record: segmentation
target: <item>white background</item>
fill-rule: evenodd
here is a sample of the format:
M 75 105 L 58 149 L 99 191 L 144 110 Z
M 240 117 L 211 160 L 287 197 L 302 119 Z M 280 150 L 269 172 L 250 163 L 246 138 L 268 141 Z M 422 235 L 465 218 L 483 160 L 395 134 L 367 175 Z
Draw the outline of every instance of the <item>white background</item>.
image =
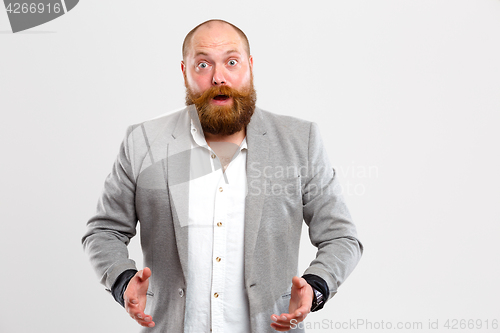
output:
M 425 332 L 429 321 L 438 320 L 441 332 L 447 319 L 481 319 L 485 331 L 486 320 L 500 319 L 499 219 L 500 187 L 499 128 L 500 94 L 500 0 L 356 1 L 178 1 L 109 1 L 82 0 L 73 10 L 58 19 L 22 33 L 12 34 L 6 12 L 0 8 L 0 89 L 1 219 L 0 332 L 136 332 L 138 327 L 98 283 L 80 244 L 87 219 L 92 215 L 105 178 L 110 171 L 127 126 L 184 106 L 184 87 L 180 70 L 181 44 L 186 33 L 197 24 L 211 18 L 227 19 L 246 32 L 251 42 L 259 107 L 268 110 L 318 122 L 332 164 L 336 167 L 365 252 L 359 266 L 324 309 L 307 317 L 310 324 L 324 320 L 341 323 L 360 320 L 371 321 L 373 331 L 388 323 L 422 322 Z M 304 270 L 315 254 L 304 232 L 299 266 Z M 134 238 L 130 255 L 141 264 L 138 240 Z M 342 332 L 348 330 L 323 328 L 309 332 Z M 370 326 L 358 326 L 354 331 L 364 332 Z M 409 328 L 394 331 L 416 331 Z

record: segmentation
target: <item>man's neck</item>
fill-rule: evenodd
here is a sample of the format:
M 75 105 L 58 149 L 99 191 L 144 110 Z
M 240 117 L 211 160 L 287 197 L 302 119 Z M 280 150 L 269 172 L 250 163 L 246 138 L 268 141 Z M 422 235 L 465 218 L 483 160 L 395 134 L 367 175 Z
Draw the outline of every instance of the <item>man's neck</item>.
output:
M 205 131 L 204 135 L 209 147 L 211 142 L 225 142 L 232 143 L 238 146 L 240 146 L 240 145 L 245 137 L 246 133 L 245 128 L 240 131 L 231 135 L 223 135 L 207 133 Z
M 239 147 L 244 139 L 246 134 L 245 129 L 231 135 L 217 135 L 208 133 L 204 133 L 205 135 L 206 142 L 219 158 L 224 171 L 225 171 L 230 162 L 238 151 Z

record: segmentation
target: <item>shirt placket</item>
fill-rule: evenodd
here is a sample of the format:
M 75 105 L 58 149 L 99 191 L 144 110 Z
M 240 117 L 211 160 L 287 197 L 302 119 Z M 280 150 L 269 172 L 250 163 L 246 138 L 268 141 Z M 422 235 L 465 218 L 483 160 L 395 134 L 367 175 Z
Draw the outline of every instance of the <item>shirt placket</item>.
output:
M 224 177 L 221 176 L 220 180 L 217 185 L 214 208 L 213 235 L 212 276 L 212 300 L 211 304 L 212 320 L 212 332 L 223 333 L 224 321 L 224 315 L 223 311 L 224 299 L 225 268 L 226 246 L 226 228 L 227 218 L 228 200 L 230 193 L 229 185 L 224 182 Z

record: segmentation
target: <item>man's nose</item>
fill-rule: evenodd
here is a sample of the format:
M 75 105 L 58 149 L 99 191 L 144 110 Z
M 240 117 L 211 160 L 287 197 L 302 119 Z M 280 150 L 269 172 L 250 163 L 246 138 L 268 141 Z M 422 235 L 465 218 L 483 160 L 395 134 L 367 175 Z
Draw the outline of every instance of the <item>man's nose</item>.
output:
M 212 83 L 214 85 L 224 85 L 226 84 L 226 80 L 223 71 L 225 70 L 222 68 L 219 67 L 221 66 L 216 66 L 214 69 L 214 73 Z

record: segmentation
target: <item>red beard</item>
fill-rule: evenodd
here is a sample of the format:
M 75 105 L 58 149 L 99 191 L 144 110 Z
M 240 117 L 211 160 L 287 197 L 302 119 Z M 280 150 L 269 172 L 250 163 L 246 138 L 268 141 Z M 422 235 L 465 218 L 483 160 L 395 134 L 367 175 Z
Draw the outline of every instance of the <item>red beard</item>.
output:
M 250 121 L 255 108 L 256 98 L 256 92 L 253 85 L 253 77 L 247 87 L 241 90 L 237 90 L 227 86 L 214 86 L 200 94 L 194 94 L 186 81 L 186 105 L 195 104 L 203 131 L 211 134 L 224 135 L 231 135 L 244 129 Z M 219 99 L 232 98 L 232 105 L 215 105 L 210 102 L 216 97 Z

